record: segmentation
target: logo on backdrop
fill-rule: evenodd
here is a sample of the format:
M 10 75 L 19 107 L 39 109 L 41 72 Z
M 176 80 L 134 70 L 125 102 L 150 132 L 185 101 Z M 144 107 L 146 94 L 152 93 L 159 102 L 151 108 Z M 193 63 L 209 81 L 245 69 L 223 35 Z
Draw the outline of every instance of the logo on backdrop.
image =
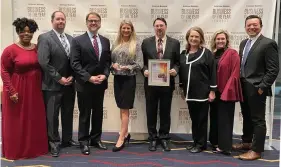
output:
M 145 98 L 145 96 L 144 87 L 142 83 L 140 84 L 141 83 L 137 83 L 136 86 L 136 92 L 135 93 L 136 99 L 141 99 Z
M 180 108 L 179 112 L 178 113 L 178 126 L 185 125 L 187 125 L 189 122 L 190 118 L 187 108 Z
M 263 15 L 264 9 L 262 5 L 246 5 L 245 9 L 244 10 L 244 18 L 245 18 L 249 15 L 257 15 L 262 18 L 263 18 Z
M 103 19 L 107 19 L 108 17 L 107 9 L 106 5 L 90 5 L 89 12 L 94 12 L 98 13 L 101 17 Z
M 153 36 L 152 32 L 142 32 L 138 31 L 137 33 L 136 31 L 137 37 L 136 36 L 137 40 L 137 41 L 142 42 L 145 38 L 149 38 L 149 37 Z
M 173 98 L 181 98 L 179 100 L 181 99 L 182 91 L 178 84 L 176 84 L 175 89 L 173 93 Z M 178 100 L 179 99 L 177 99 L 177 100 Z
M 180 44 L 180 46 L 185 48 L 184 44 L 185 40 L 185 34 L 184 34 L 181 32 L 167 32 L 167 34 L 171 37 L 176 39 L 179 40 Z
M 78 118 L 79 120 L 79 110 L 77 105 L 76 104 L 77 104 L 75 101 L 75 103 L 73 114 L 73 121 L 74 123 L 78 123 L 79 122 Z
M 72 33 L 73 38 L 74 38 L 81 35 L 85 33 L 85 31 L 83 30 L 74 30 L 73 35 Z
M 110 40 L 110 44 L 114 44 L 117 37 L 118 32 L 116 31 L 106 31 L 105 35 L 104 36 Z
M 210 46 L 213 34 L 215 33 L 213 32 L 205 32 L 204 35 L 205 40 L 205 44 L 207 48 L 210 48 Z
M 44 4 L 28 4 L 27 6 L 27 10 L 28 18 L 29 18 L 33 19 L 37 21 L 40 20 L 44 20 L 46 17 L 45 18 L 46 14 L 46 8 Z
M 138 16 L 138 12 L 139 14 L 138 9 L 136 5 L 121 5 L 120 8 L 120 19 L 125 20 L 123 19 L 127 19 L 133 21 L 137 19 L 139 15 Z
M 168 19 L 169 11 L 167 5 L 152 5 L 151 12 L 151 19 L 153 20 L 157 18 L 163 18 Z
M 190 23 L 197 21 L 199 18 L 200 11 L 199 6 L 195 5 L 183 5 L 183 8 L 181 10 L 181 17 L 182 21 Z
M 138 116 L 137 108 L 136 110 L 135 108 L 133 109 L 128 110 L 130 111 L 130 121 L 132 121 L 137 120 Z
M 76 19 L 77 13 L 76 7 L 75 4 L 59 4 L 59 8 L 58 10 L 63 12 L 65 14 L 67 22 L 68 21 L 72 21 Z
M 212 18 L 213 22 L 218 23 L 223 23 L 228 22 L 231 18 L 231 7 L 227 5 L 215 5 L 213 9 L 212 16 Z
M 239 46 L 242 40 L 246 39 L 248 36 L 245 32 L 230 32 L 230 46 L 238 51 L 239 51 Z
M 115 98 L 114 95 L 113 83 L 111 82 L 109 82 L 108 85 L 108 87 L 105 91 L 104 98 Z
M 103 120 L 108 119 L 108 109 L 107 111 L 106 107 L 103 107 Z

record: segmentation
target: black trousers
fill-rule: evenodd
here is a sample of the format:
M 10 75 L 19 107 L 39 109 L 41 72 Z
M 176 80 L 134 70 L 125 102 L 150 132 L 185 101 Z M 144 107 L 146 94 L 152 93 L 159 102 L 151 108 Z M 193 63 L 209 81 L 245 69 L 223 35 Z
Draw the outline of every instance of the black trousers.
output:
M 194 142 L 195 146 L 199 148 L 206 149 L 207 145 L 207 126 L 208 120 L 209 102 L 207 101 L 201 102 L 191 101 L 187 101 L 189 112 L 192 122 L 192 135 Z
M 220 93 L 216 93 L 216 99 L 214 102 L 210 103 L 210 126 L 209 139 L 212 145 L 218 145 L 219 148 L 225 151 L 231 151 L 232 145 L 233 128 L 234 118 L 235 106 L 235 102 L 225 101 L 220 100 Z
M 70 86 L 66 86 L 60 91 L 43 91 L 44 101 L 46 110 L 47 120 L 47 126 L 48 138 L 49 142 L 51 142 L 55 143 L 60 142 L 60 138 L 58 130 L 59 124 L 59 112 L 61 109 L 61 114 L 62 136 L 62 142 L 67 142 L 71 140 L 72 140 L 73 126 L 73 114 L 75 99 L 75 91 L 74 87 Z
M 148 141 L 153 141 L 158 139 L 163 140 L 169 140 L 170 138 L 169 134 L 171 122 L 171 115 L 170 117 L 171 109 L 171 105 L 172 101 L 173 91 L 171 88 L 170 90 L 164 89 L 164 90 L 160 87 L 147 87 L 146 89 L 145 87 L 146 107 L 147 121 L 147 125 L 149 136 Z M 160 126 L 158 134 L 156 129 L 158 112 L 158 105 L 159 106 Z
M 255 86 L 243 79 L 241 79 L 242 89 L 244 100 L 244 102 L 241 102 L 241 107 L 243 118 L 243 130 L 242 141 L 246 143 L 252 143 L 252 150 L 259 153 L 264 151 L 264 146 L 266 134 L 265 110 L 266 104 L 266 97 L 264 94 L 260 95 L 258 94 L 258 90 Z
M 87 145 L 89 142 L 89 140 L 96 141 L 94 142 L 101 140 L 102 129 L 103 113 L 104 92 L 104 90 L 95 90 L 97 91 L 81 92 L 77 92 L 78 103 L 79 113 L 79 120 L 78 141 L 83 144 Z M 90 120 L 91 122 L 91 131 L 89 135 Z

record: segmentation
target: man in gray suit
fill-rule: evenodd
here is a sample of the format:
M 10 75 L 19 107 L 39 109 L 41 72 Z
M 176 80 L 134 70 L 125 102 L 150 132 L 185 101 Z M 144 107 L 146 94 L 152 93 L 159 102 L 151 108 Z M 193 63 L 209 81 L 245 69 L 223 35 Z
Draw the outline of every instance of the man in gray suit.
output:
M 252 160 L 259 159 L 264 150 L 264 146 L 266 134 L 265 108 L 266 106 L 266 96 L 272 96 L 272 92 L 271 87 L 277 77 L 279 70 L 278 47 L 275 41 L 266 37 L 261 34 L 262 25 L 262 21 L 260 17 L 256 15 L 249 15 L 245 21 L 245 29 L 249 37 L 240 43 L 239 52 L 241 59 L 241 82 L 244 101 L 240 103 L 243 117 L 243 129 L 242 142 L 233 145 L 233 149 L 238 150 L 249 150 L 248 152 L 240 155 L 239 158 L 243 160 Z
M 77 146 L 80 144 L 72 140 L 73 122 L 73 112 L 75 100 L 75 94 L 73 72 L 71 68 L 69 59 L 70 55 L 70 45 L 73 38 L 69 35 L 64 32 L 66 21 L 65 14 L 60 11 L 56 11 L 52 14 L 51 19 L 53 30 L 46 33 L 40 35 L 38 39 L 38 60 L 43 70 L 43 76 L 42 87 L 47 116 L 48 132 L 48 136 L 50 151 L 53 157 L 58 157 L 60 149 L 60 138 L 58 130 L 59 122 L 58 118 L 59 116 L 59 110 L 61 109 L 62 137 L 61 147 Z

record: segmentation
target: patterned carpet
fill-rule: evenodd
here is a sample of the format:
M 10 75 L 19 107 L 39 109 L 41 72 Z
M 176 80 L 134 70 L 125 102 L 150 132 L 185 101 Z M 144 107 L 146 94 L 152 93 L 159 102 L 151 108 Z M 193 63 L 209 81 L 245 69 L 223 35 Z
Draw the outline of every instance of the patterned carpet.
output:
M 278 147 L 272 147 L 272 150 L 266 150 L 263 155 L 262 159 L 255 161 L 242 161 L 236 158 L 241 153 L 237 152 L 233 152 L 231 156 L 226 156 L 212 153 L 210 149 L 201 153 L 195 154 L 191 154 L 184 148 L 191 140 L 191 136 L 183 134 L 171 134 L 172 140 L 171 145 L 173 149 L 171 152 L 163 152 L 161 146 L 158 146 L 158 150 L 155 152 L 148 152 L 148 145 L 146 141 L 132 141 L 129 146 L 122 151 L 114 154 L 111 150 L 117 138 L 118 133 L 104 133 L 102 138 L 109 148 L 107 151 L 101 151 L 94 148 L 91 149 L 91 155 L 88 156 L 82 155 L 79 149 L 74 147 L 61 149 L 61 154 L 59 158 L 54 158 L 49 155 L 42 156 L 34 159 L 11 161 L 2 158 L 1 163 L 1 167 L 8 167 L 21 166 L 30 167 L 28 166 L 46 167 L 50 166 L 55 167 L 116 167 L 130 166 L 135 167 L 185 167 L 194 166 L 199 167 L 203 166 L 214 167 L 230 167 L 235 166 L 244 167 L 279 167 L 279 148 L 280 139 L 279 141 L 280 133 L 280 120 L 274 120 L 274 137 L 273 143 L 277 143 Z M 239 140 L 238 136 L 234 136 L 234 142 L 238 142 Z

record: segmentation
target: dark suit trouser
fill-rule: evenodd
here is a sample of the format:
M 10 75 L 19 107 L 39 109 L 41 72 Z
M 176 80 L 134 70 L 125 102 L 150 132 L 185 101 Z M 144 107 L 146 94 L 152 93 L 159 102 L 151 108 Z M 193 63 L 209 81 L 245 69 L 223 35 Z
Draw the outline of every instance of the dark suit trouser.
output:
M 62 136 L 62 142 L 67 142 L 71 140 L 72 139 L 73 127 L 73 114 L 75 99 L 75 89 L 72 87 L 65 87 L 60 91 L 43 91 L 45 105 L 46 109 L 48 134 L 48 138 L 49 142 L 53 142 L 55 143 L 60 142 L 60 138 L 58 130 L 59 124 L 59 112 L 61 108 L 61 114 Z
M 84 144 L 88 144 L 89 140 L 96 141 L 102 140 L 101 139 L 102 130 L 103 112 L 104 92 L 104 90 L 100 90 L 96 91 L 82 92 L 77 92 L 78 103 L 79 113 L 79 127 L 78 138 L 79 142 Z M 89 135 L 89 133 L 90 121 L 91 123 L 91 131 Z
M 209 136 L 209 140 L 210 142 L 213 146 L 218 145 L 218 112 L 219 102 L 217 94 L 217 91 L 216 93 L 216 97 L 214 101 L 210 103 L 210 125 Z
M 216 93 L 216 99 L 214 102 L 210 103 L 210 126 L 209 139 L 212 145 L 218 145 L 219 148 L 225 151 L 231 151 L 232 145 L 233 128 L 234 120 L 235 106 L 235 102 L 225 101 L 220 100 L 220 93 Z
M 266 134 L 265 110 L 266 102 L 266 97 L 264 94 L 260 95 L 258 93 L 258 89 L 255 87 L 250 83 L 249 83 L 245 80 L 241 79 L 243 96 L 244 96 L 244 102 L 241 102 L 241 107 L 243 118 L 243 130 L 242 141 L 246 143 L 252 143 L 252 150 L 259 153 L 264 151 L 264 146 Z
M 161 88 L 157 87 L 153 88 L 154 87 L 149 87 L 145 89 L 146 103 L 147 124 L 147 125 L 149 136 L 148 141 L 153 141 L 158 139 L 163 140 L 167 140 L 171 137 L 169 135 L 171 120 L 171 115 L 170 117 L 171 109 L 171 105 L 172 101 L 173 91 L 172 89 L 168 90 L 164 90 Z M 160 121 L 159 136 L 157 135 L 157 131 L 156 127 L 157 125 L 158 107 L 158 103 L 159 105 L 159 113 Z
M 207 130 L 208 116 L 209 106 L 209 102 L 207 101 L 201 102 L 189 101 L 187 102 L 188 106 L 189 112 L 192 122 L 192 135 L 194 142 L 195 146 L 199 148 L 206 149 L 207 145 Z

